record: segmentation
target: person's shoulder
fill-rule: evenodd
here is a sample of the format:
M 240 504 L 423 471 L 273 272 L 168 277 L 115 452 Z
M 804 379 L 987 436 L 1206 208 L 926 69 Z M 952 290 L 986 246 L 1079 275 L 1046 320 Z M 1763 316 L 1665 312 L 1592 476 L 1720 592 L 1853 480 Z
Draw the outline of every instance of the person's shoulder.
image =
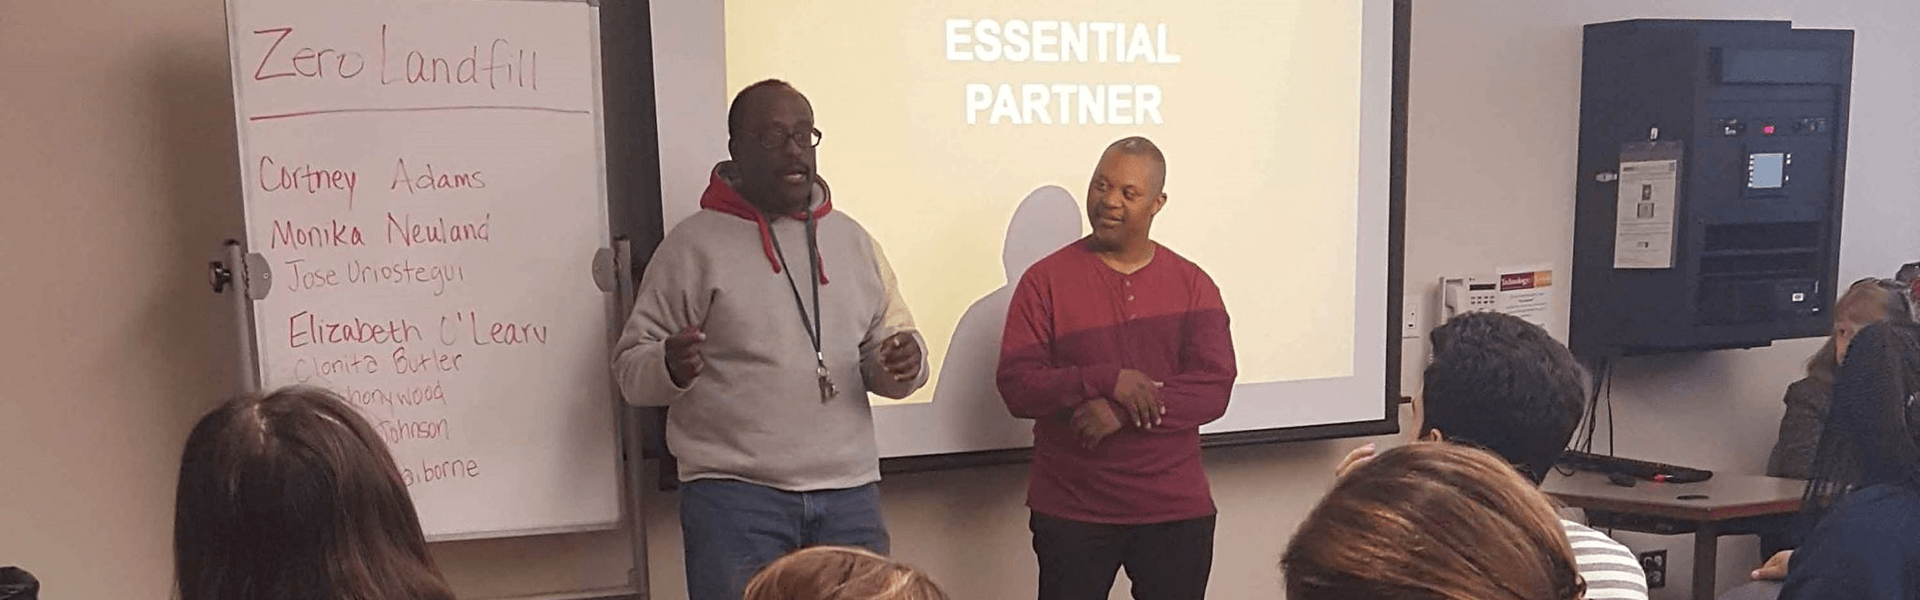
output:
M 1622 544 L 1603 533 L 1585 525 L 1562 518 L 1561 522 L 1565 533 L 1573 547 L 1577 556 L 1599 553 L 1604 554 L 1613 554 L 1624 557 L 1637 565 L 1634 555 Z
M 1182 253 L 1176 249 L 1157 240 L 1153 242 L 1156 248 L 1155 255 L 1155 260 L 1168 259 L 1170 263 L 1181 265 L 1185 267 L 1198 268 L 1198 264 L 1188 258 Z
M 1083 238 L 1056 250 L 1030 265 L 1017 276 L 1017 281 L 1013 282 L 1018 294 L 1027 294 L 1053 288 L 1056 283 L 1071 279 L 1075 273 L 1082 273 L 1082 278 L 1093 257 L 1090 250 L 1085 247 L 1086 240 Z
M 1850 346 L 1849 357 L 1855 349 L 1889 351 L 1902 350 L 1911 351 L 1920 345 L 1920 323 L 1891 320 L 1880 322 L 1862 329 L 1854 338 Z
M 1084 269 L 1088 267 L 1092 252 L 1086 247 L 1087 240 L 1082 238 L 1055 250 L 1029 266 L 1023 274 L 1023 278 L 1051 277 L 1065 272 Z
M 877 262 L 880 258 L 885 256 L 885 250 L 879 238 L 875 236 L 855 218 L 843 211 L 835 209 L 818 218 L 820 238 L 824 244 L 829 239 L 838 239 L 851 244 L 865 260 Z
M 1560 520 L 1565 533 L 1570 537 L 1577 535 L 1584 536 L 1592 536 L 1612 542 L 1612 540 L 1599 531 L 1581 523 L 1563 518 Z
M 1895 331 L 1899 335 L 1906 337 L 1911 337 L 1920 336 L 1920 321 L 1906 321 L 1894 319 L 1882 322 L 1888 325 L 1888 329 Z
M 1648 597 L 1645 576 L 1636 556 L 1625 545 L 1588 526 L 1562 518 L 1561 523 L 1574 555 L 1577 569 L 1588 582 L 1588 600 L 1644 600 Z
M 1864 487 L 1850 493 L 1841 501 L 1845 505 L 1862 507 L 1855 510 L 1861 513 L 1877 513 L 1885 515 L 1920 516 L 1920 491 L 1909 485 L 1883 483 Z M 1880 522 L 1877 517 L 1868 517 L 1865 521 L 1870 524 Z M 1916 521 L 1915 525 L 1920 525 L 1920 521 Z
M 653 252 L 654 256 L 702 252 L 708 246 L 726 238 L 716 234 L 734 226 L 733 221 L 743 221 L 739 218 L 707 210 L 700 210 L 688 216 L 672 226 L 667 232 Z
M 1785 401 L 1790 404 L 1800 401 L 1824 404 L 1825 399 L 1830 395 L 1832 386 L 1831 382 L 1823 382 L 1810 377 L 1804 377 L 1788 385 Z
M 1073 265 L 1084 265 L 1087 259 L 1093 256 L 1092 250 L 1089 246 L 1089 239 L 1082 237 L 1055 250 L 1034 264 L 1035 266 L 1044 265 L 1054 266 Z
M 1167 260 L 1167 266 L 1174 268 L 1196 289 L 1218 289 L 1217 284 L 1208 272 L 1196 262 L 1188 258 L 1173 248 L 1160 243 L 1155 261 Z
M 1161 243 L 1155 242 L 1157 246 L 1155 261 L 1165 260 L 1167 264 L 1188 272 L 1196 274 L 1202 277 L 1208 277 L 1206 271 L 1196 262 L 1190 259 L 1176 249 Z
M 745 226 L 751 226 L 751 222 L 737 217 L 710 210 L 699 210 L 681 220 L 669 229 L 662 241 L 663 247 L 669 243 L 686 243 L 699 241 L 713 231 Z
M 701 270 L 717 264 L 738 260 L 751 255 L 757 261 L 763 253 L 760 235 L 755 221 L 712 210 L 699 210 L 674 224 L 651 254 L 650 265 L 678 265 L 682 268 Z
M 1611 556 L 1624 559 L 1637 566 L 1637 559 L 1624 545 L 1601 532 L 1585 525 L 1562 518 L 1561 522 L 1565 533 L 1577 556 L 1583 564 L 1590 562 L 1584 557 L 1593 556 Z
M 862 240 L 872 240 L 873 238 L 869 231 L 855 218 L 844 211 L 836 209 L 819 218 L 819 222 L 822 232 L 831 235 L 846 235 Z

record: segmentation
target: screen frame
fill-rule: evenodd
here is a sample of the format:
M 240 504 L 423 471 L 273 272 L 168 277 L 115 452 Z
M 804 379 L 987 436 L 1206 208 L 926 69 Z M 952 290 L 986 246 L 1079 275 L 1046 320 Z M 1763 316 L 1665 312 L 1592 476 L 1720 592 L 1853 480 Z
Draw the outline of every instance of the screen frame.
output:
M 602 28 L 608 45 L 624 50 L 626 60 L 606 60 L 607 80 L 621 84 L 605 92 L 609 113 L 628 112 L 622 119 L 608 118 L 609 147 L 618 145 L 625 160 L 616 163 L 610 147 L 609 165 L 621 164 L 626 185 L 609 185 L 615 236 L 632 241 L 633 255 L 630 265 L 636 282 L 640 279 L 648 258 L 664 237 L 658 120 L 654 86 L 654 66 L 651 33 L 651 1 L 631 7 L 641 14 L 629 14 L 617 28 Z M 1408 83 L 1413 0 L 1392 0 L 1392 30 L 1388 178 L 1385 357 L 1382 419 L 1374 420 L 1203 434 L 1203 449 L 1387 435 L 1399 433 L 1400 405 L 1409 401 L 1401 392 L 1404 274 Z M 1033 450 L 1029 447 L 880 458 L 881 471 L 887 474 L 932 471 L 1029 462 Z M 642 457 L 663 460 L 657 473 L 661 489 L 676 488 L 674 460 L 664 443 L 665 407 L 629 407 L 643 430 Z

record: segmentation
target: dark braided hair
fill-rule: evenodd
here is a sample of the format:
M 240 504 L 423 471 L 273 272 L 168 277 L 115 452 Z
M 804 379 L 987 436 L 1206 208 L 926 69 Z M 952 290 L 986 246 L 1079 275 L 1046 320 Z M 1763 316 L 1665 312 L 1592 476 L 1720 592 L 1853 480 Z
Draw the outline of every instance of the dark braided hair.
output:
M 1808 530 L 1821 514 L 1850 492 L 1869 486 L 1890 484 L 1920 488 L 1920 424 L 1912 421 L 1909 408 L 1920 389 L 1920 325 L 1909 321 L 1888 321 L 1865 328 L 1853 341 L 1834 386 L 1833 393 L 1805 497 L 1802 533 Z

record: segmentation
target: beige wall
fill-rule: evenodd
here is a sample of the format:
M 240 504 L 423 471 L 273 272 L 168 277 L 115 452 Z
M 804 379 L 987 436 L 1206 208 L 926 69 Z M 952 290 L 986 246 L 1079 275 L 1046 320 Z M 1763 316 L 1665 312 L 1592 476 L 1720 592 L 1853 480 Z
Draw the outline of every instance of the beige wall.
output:
M 0 107 L 0 279 L 9 285 L 0 309 L 8 333 L 0 346 L 0 563 L 25 565 L 48 581 L 48 598 L 164 598 L 170 578 L 172 493 L 179 448 L 192 421 L 231 381 L 231 326 L 204 284 L 206 261 L 238 222 L 232 113 L 218 0 L 162 2 L 8 2 L 0 10 Z
M 172 510 L 178 455 L 194 419 L 236 388 L 237 342 L 228 302 L 205 284 L 207 262 L 220 256 L 222 240 L 242 235 L 234 128 L 222 0 L 82 0 L 0 3 L 0 107 L 0 278 L 12 290 L 0 298 L 0 320 L 8 331 L 0 350 L 0 505 L 0 565 L 19 564 L 42 578 L 47 598 L 162 599 L 170 595 Z M 623 532 L 436 545 L 435 552 L 465 598 L 618 587 L 626 582 L 630 550 Z
M 47 581 L 48 597 L 162 599 L 169 593 L 171 499 L 177 451 L 193 418 L 230 388 L 233 334 L 221 302 L 203 287 L 203 267 L 239 223 L 221 2 L 214 0 L 79 0 L 0 3 L 0 190 L 0 278 L 13 288 L 0 302 L 8 333 L 0 352 L 0 564 L 24 564 Z M 1859 30 L 1843 281 L 1920 257 L 1919 124 L 1913 108 L 1920 63 L 1920 8 L 1906 0 L 1801 1 L 1787 0 L 1418 0 L 1413 63 L 1407 281 L 1418 291 L 1440 275 L 1541 261 L 1568 269 L 1581 24 L 1637 16 L 1795 19 L 1802 26 L 1850 27 Z M 1614 394 L 1619 445 L 1642 457 L 1733 472 L 1758 473 L 1778 420 L 1780 392 L 1815 345 L 1801 340 L 1769 349 L 1626 361 L 1616 371 Z M 891 477 L 883 492 L 899 555 L 927 567 L 960 598 L 1007 599 L 1030 597 L 1034 578 L 1024 526 L 1023 465 Z M 1330 467 L 1357 440 L 1218 450 L 1207 457 L 1222 512 L 1212 597 L 1231 600 L 1279 597 L 1274 561 L 1288 533 L 1326 484 Z M 624 538 L 610 534 L 443 545 L 437 550 L 466 597 L 603 587 L 622 578 Z M 656 597 L 683 598 L 671 497 L 656 497 L 647 512 Z M 1635 549 L 1669 548 L 1675 558 L 1669 587 L 1655 597 L 1678 598 L 1686 587 L 1685 539 L 1622 536 Z M 1722 581 L 1732 581 L 1753 564 L 1750 539 L 1723 544 Z

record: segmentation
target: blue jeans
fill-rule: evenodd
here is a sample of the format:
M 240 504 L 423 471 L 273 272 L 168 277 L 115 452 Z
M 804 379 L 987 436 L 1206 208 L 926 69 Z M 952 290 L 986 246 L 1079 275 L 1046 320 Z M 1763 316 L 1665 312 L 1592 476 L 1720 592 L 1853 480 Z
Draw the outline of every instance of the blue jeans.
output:
M 814 545 L 855 546 L 886 554 L 890 547 L 881 512 L 876 483 L 849 489 L 793 492 L 732 480 L 703 479 L 681 484 L 680 506 L 689 600 L 740 600 L 751 577 L 767 564 L 793 550 Z

